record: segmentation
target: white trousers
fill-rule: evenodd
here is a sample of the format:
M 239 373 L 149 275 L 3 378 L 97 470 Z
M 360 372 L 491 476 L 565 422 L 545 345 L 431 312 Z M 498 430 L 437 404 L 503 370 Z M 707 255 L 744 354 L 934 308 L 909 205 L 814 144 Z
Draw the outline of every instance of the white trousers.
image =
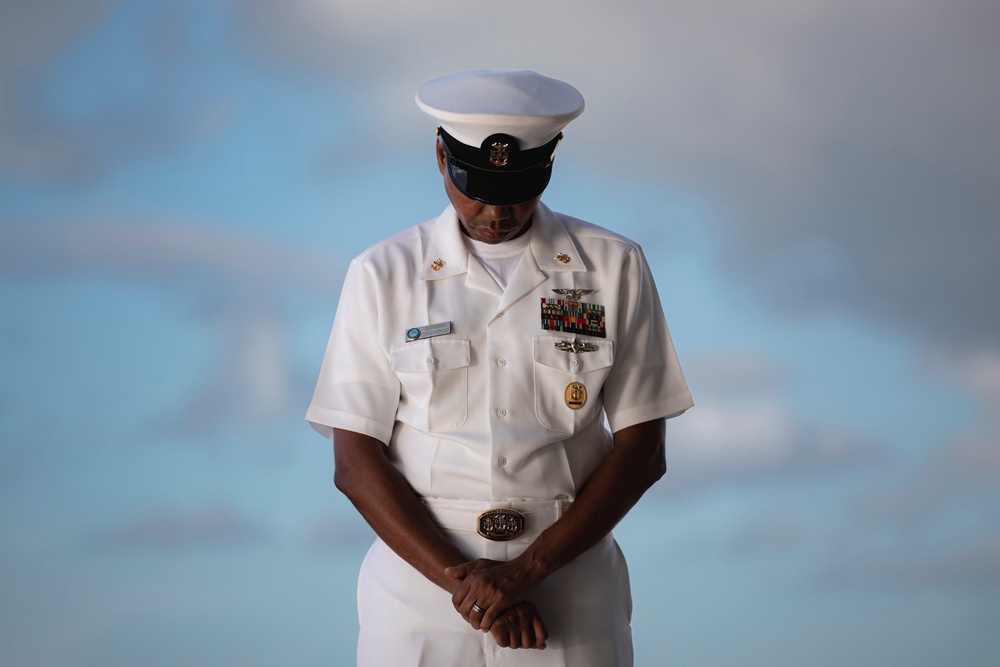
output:
M 370 549 L 361 567 L 358 591 L 359 626 L 358 667 L 557 667 L 632 667 L 633 661 L 630 623 L 631 597 L 627 567 L 616 541 L 609 535 L 569 564 L 550 575 L 529 598 L 537 607 L 549 633 L 545 650 L 500 648 L 488 633 L 475 630 L 454 610 L 450 594 L 426 579 L 378 539 Z M 458 518 L 463 509 L 427 507 L 447 537 L 459 546 L 468 559 L 483 558 L 506 561 L 519 555 L 557 515 L 534 522 L 529 511 L 525 535 L 503 543 L 484 539 L 475 532 L 475 517 L 480 509 L 469 504 L 467 524 Z

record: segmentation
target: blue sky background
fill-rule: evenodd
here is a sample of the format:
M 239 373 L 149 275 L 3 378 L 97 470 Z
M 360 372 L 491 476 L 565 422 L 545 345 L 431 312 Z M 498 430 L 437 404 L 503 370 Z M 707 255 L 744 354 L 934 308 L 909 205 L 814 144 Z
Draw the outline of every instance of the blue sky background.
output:
M 1000 281 L 1000 7 L 987 0 L 568 2 L 148 1 L 48 0 L 0 5 L 0 645 L 0 664 L 17 666 L 352 665 L 356 629 L 354 577 L 372 534 L 333 486 L 331 449 L 302 420 L 327 338 L 346 263 L 377 239 L 439 213 L 447 203 L 433 161 L 433 125 L 411 102 L 417 86 L 429 78 L 473 68 L 528 68 L 574 83 L 587 99 L 587 112 L 569 127 L 545 201 L 553 208 L 613 228 L 643 243 L 698 407 L 669 426 L 669 472 L 617 530 L 633 575 L 637 665 L 997 665 L 1000 655 L 1000 311 L 995 304 Z

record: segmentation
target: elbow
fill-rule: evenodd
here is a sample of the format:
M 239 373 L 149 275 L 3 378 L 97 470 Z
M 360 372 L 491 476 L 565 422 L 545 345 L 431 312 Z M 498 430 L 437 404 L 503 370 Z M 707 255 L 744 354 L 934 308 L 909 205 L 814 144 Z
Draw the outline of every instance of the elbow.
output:
M 367 436 L 334 428 L 334 484 L 339 491 L 353 501 L 365 491 L 365 487 L 370 485 L 373 475 L 378 475 L 378 466 L 380 458 L 384 463 L 384 457 L 380 452 L 381 443 Z
M 667 471 L 667 464 L 665 458 L 666 457 L 661 454 L 655 457 L 649 468 L 648 487 L 651 487 L 665 475 Z
M 655 467 L 653 480 L 654 482 L 659 480 L 666 474 L 667 470 L 667 464 L 664 456 L 657 460 Z
M 353 502 L 360 489 L 363 484 L 362 475 L 354 461 L 349 456 L 335 456 L 334 484 L 336 488 Z
M 661 431 L 658 435 L 660 436 L 657 440 L 656 445 L 648 470 L 648 486 L 651 487 L 665 475 L 667 471 L 665 439 L 665 431 Z
M 334 478 L 335 487 L 348 498 L 352 499 L 357 487 L 357 477 L 350 469 L 349 465 L 343 462 L 338 462 L 335 467 Z
M 344 471 L 340 465 L 336 465 L 334 473 L 334 483 L 336 488 L 347 496 L 351 485 L 350 475 Z

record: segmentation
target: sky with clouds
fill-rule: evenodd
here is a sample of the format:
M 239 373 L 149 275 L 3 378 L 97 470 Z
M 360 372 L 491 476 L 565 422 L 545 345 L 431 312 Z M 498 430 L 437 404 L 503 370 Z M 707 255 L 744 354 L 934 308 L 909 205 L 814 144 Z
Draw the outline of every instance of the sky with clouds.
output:
M 668 427 L 670 471 L 615 531 L 630 561 L 635 601 L 634 632 L 638 665 L 995 665 L 1000 650 L 1000 345 L 1000 153 L 1000 7 L 988 0 L 720 0 L 606 3 L 595 0 L 487 3 L 326 0 L 170 1 L 48 0 L 0 5 L 0 431 L 0 663 L 37 666 L 353 665 L 356 570 L 373 535 L 333 486 L 331 449 L 303 421 L 348 261 L 380 238 L 439 213 L 447 203 L 433 161 L 433 125 L 411 101 L 421 81 L 476 68 L 528 68 L 573 83 L 587 98 L 587 111 L 568 128 L 545 200 L 552 208 L 615 229 L 644 245 L 697 407 Z

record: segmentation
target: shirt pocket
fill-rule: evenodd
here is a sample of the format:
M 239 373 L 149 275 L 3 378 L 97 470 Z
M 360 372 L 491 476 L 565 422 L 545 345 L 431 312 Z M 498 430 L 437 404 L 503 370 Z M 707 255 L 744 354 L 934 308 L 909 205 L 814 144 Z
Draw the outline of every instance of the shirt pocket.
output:
M 533 338 L 535 412 L 538 420 L 546 429 L 573 434 L 590 423 L 597 415 L 601 406 L 600 392 L 614 362 L 614 341 L 589 339 L 582 341 L 596 348 L 592 351 L 575 353 L 558 349 L 554 346 L 560 342 L 572 343 L 575 339 L 562 336 L 538 335 Z
M 390 366 L 399 379 L 401 386 L 400 402 L 397 411 L 397 419 L 420 430 L 444 432 L 456 430 L 465 423 L 468 413 L 468 368 L 470 364 L 470 341 L 465 339 L 441 338 L 433 338 L 394 346 L 390 350 Z

